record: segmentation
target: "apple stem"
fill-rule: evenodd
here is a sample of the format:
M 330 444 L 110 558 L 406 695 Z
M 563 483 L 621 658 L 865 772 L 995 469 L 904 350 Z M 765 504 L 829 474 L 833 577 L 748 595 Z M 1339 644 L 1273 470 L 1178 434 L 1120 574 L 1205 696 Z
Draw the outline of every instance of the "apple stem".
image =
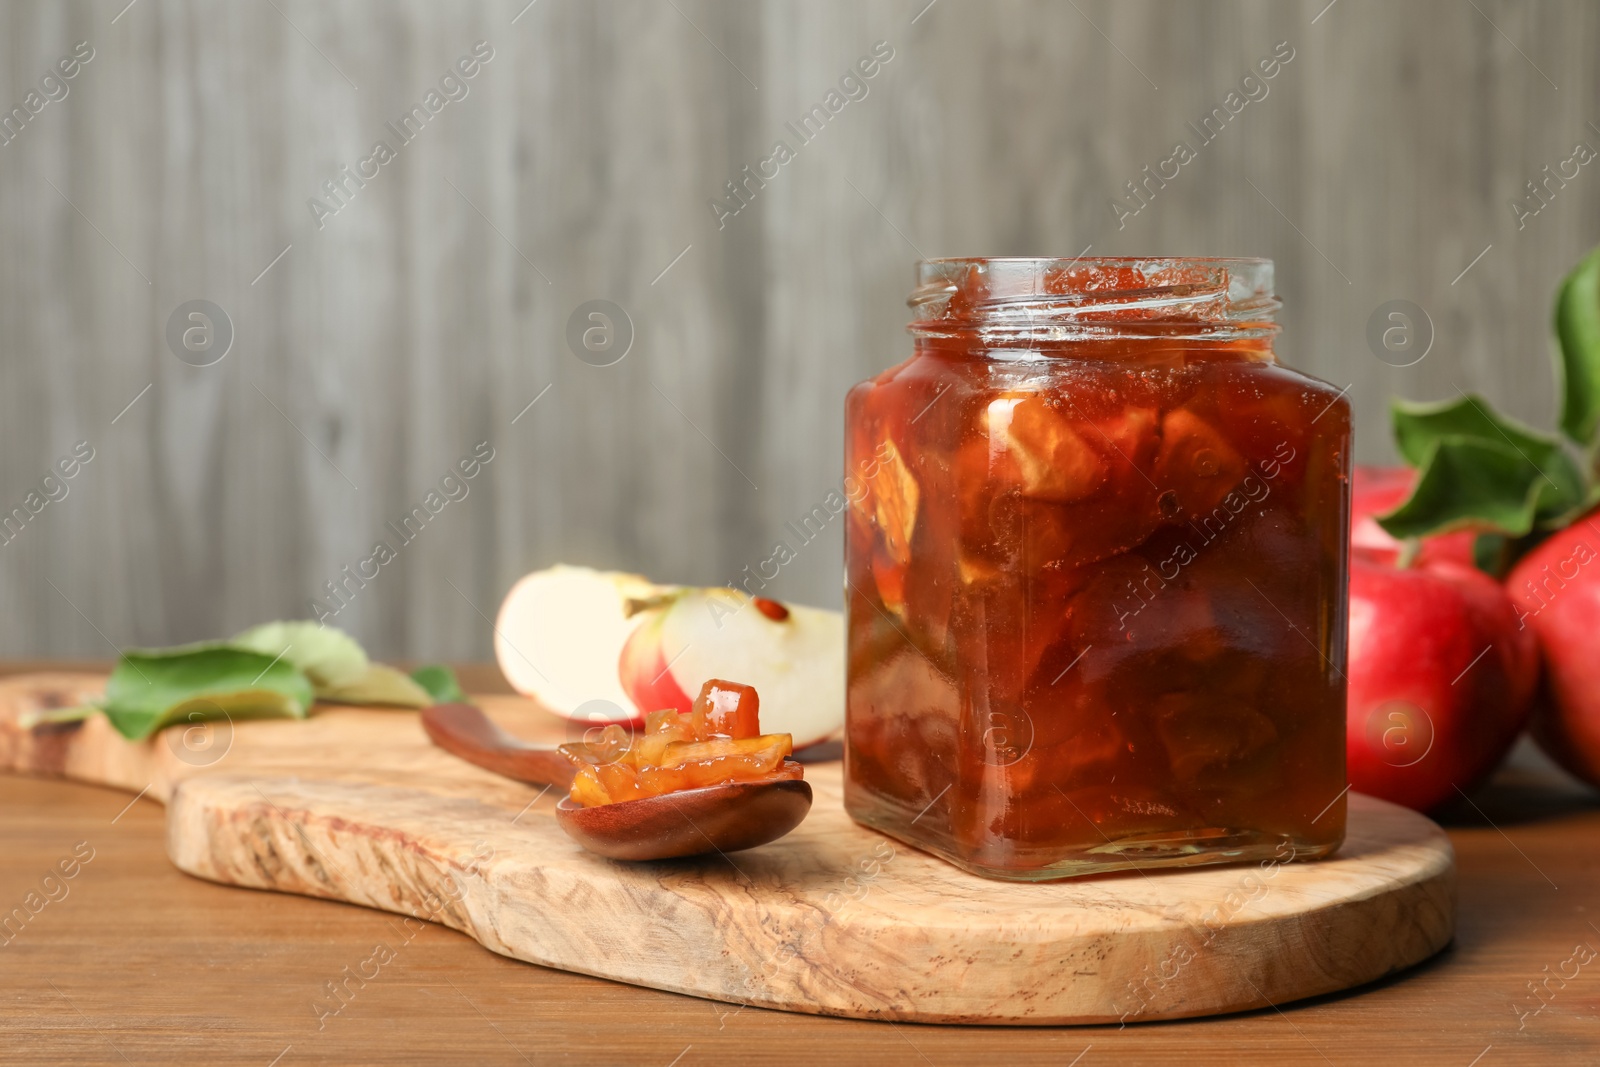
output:
M 641 612 L 653 610 L 665 607 L 677 600 L 681 594 L 680 589 L 667 592 L 643 598 L 627 598 L 624 604 L 624 617 L 630 618 Z
M 1422 548 L 1422 540 L 1418 538 L 1406 538 L 1395 562 L 1398 569 L 1407 569 L 1413 566 L 1417 559 Z

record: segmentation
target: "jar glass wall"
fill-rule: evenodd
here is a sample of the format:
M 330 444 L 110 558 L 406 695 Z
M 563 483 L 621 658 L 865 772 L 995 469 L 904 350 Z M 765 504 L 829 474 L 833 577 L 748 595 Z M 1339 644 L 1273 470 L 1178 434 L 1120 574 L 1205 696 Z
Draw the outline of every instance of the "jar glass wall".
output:
M 1256 260 L 965 260 L 924 261 L 913 297 L 913 357 L 849 392 L 846 413 L 848 672 L 845 804 L 855 819 L 985 876 L 1043 880 L 1121 869 L 1328 855 L 1343 838 L 1349 406 L 1336 389 L 1277 363 L 1271 262 Z

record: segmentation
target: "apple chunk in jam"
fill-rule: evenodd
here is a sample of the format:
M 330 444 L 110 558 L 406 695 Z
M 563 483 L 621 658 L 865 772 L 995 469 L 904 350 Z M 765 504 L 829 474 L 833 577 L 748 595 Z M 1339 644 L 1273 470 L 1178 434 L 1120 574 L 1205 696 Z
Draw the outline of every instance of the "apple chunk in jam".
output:
M 665 708 L 648 714 L 642 731 L 632 737 L 619 725 L 605 726 L 594 740 L 564 744 L 559 749 L 578 769 L 569 794 L 574 803 L 589 807 L 732 783 L 759 783 L 802 779 L 802 766 L 788 758 L 793 748 L 791 734 L 760 734 L 758 693 L 752 686 L 714 679 L 706 682 L 688 714 Z

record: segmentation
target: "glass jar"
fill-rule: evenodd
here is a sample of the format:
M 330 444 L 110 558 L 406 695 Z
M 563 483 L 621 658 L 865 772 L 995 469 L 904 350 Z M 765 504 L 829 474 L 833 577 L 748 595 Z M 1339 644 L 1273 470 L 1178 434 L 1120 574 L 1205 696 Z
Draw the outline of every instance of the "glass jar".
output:
M 987 877 L 1040 881 L 1115 870 L 1329 855 L 1344 837 L 1349 405 L 1339 391 L 1276 361 L 1272 262 L 1264 260 L 940 259 L 920 263 L 912 298 L 914 355 L 849 392 L 846 404 L 848 657 L 845 806 L 856 820 Z

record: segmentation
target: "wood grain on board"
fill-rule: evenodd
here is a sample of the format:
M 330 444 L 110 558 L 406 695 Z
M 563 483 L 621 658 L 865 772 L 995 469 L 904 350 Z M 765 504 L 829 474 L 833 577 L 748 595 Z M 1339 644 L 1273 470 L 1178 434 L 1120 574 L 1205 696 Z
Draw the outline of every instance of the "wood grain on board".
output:
M 557 829 L 549 793 L 483 772 L 429 745 L 412 712 L 325 708 L 306 722 L 256 721 L 202 731 L 177 726 L 140 745 L 121 740 L 98 716 L 74 727 L 16 728 L 17 717 L 31 709 L 74 702 L 99 687 L 95 675 L 27 675 L 0 682 L 0 766 L 115 785 L 168 803 L 168 853 L 178 868 L 218 882 L 348 901 L 454 927 L 496 952 L 543 965 L 734 1003 L 814 1013 L 928 1022 L 1083 1023 L 1205 1015 L 1278 1004 L 1367 982 L 1429 957 L 1451 939 L 1455 910 L 1454 856 L 1441 830 L 1421 816 L 1368 798 L 1352 797 L 1349 840 L 1335 859 L 1318 863 L 1226 867 L 1026 886 L 980 879 L 853 824 L 843 812 L 838 763 L 808 767 L 818 801 L 806 823 L 778 843 L 731 856 L 653 864 L 618 864 L 581 851 Z M 502 725 L 532 739 L 561 740 L 562 724 L 519 697 L 487 697 L 484 705 Z

